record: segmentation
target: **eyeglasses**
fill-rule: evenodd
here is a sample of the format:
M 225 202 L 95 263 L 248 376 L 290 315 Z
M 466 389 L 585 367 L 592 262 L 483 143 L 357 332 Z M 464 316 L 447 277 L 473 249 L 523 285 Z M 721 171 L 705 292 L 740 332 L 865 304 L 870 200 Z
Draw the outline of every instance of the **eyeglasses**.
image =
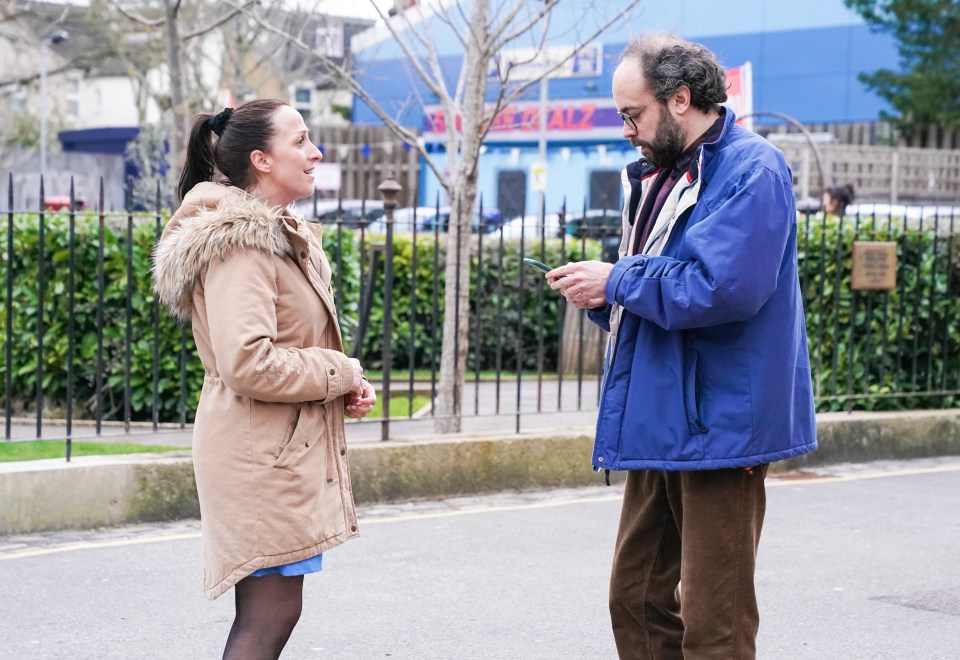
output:
M 629 114 L 619 111 L 617 112 L 618 116 L 622 119 L 625 124 L 635 131 L 638 130 L 636 120 L 653 101 L 651 101 L 643 106 L 635 113 Z

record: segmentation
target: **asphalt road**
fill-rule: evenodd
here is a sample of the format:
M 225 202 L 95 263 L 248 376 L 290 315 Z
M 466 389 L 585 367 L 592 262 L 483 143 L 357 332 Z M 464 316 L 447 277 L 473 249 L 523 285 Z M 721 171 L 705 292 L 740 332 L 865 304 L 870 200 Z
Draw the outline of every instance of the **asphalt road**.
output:
M 293 659 L 573 659 L 616 658 L 606 611 L 607 574 L 619 510 L 619 489 L 600 488 L 515 494 L 363 508 L 360 538 L 326 554 L 323 573 L 306 577 L 304 614 L 283 657 Z M 789 660 L 858 659 L 960 659 L 960 457 L 916 462 L 839 466 L 818 470 L 820 476 L 769 480 L 768 516 L 761 544 L 758 580 L 762 618 L 758 657 Z M 232 593 L 210 603 L 200 597 L 200 542 L 196 520 L 166 525 L 0 538 L 0 659 L 218 658 L 232 618 Z

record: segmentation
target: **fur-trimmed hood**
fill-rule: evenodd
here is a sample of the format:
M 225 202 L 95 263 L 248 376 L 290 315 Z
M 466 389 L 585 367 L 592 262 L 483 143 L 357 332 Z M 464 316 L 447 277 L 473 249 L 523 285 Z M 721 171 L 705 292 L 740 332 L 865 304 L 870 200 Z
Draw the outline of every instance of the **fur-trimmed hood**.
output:
M 153 256 L 153 290 L 173 316 L 184 322 L 191 319 L 193 290 L 197 279 L 214 259 L 221 259 L 232 250 L 240 248 L 256 248 L 273 255 L 281 257 L 292 253 L 291 243 L 284 231 L 282 217 L 286 209 L 274 209 L 237 188 L 211 183 L 202 183 L 193 189 L 186 197 L 156 245 Z

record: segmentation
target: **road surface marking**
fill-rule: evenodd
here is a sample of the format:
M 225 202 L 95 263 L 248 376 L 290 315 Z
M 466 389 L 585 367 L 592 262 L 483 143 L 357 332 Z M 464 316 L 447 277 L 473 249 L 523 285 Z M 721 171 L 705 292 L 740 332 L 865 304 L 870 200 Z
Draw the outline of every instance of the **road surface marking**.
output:
M 925 468 L 871 472 L 841 476 L 814 476 L 803 479 L 775 479 L 775 472 L 770 475 L 774 480 L 767 483 L 767 487 L 777 487 L 806 484 L 822 484 L 866 480 L 890 477 L 912 476 L 960 471 L 960 464 L 949 464 L 947 465 Z
M 196 539 L 201 537 L 200 532 L 183 533 L 124 539 L 97 541 L 81 542 L 29 550 L 17 551 L 5 554 L 0 554 L 0 561 L 5 560 L 40 556 L 82 550 L 120 547 L 138 545 L 157 542 Z
M 385 524 L 445 518 L 458 516 L 551 508 L 569 505 L 611 502 L 621 500 L 621 494 L 488 507 L 474 507 L 456 510 L 384 517 L 360 518 L 361 523 L 367 525 Z M 171 541 L 194 540 L 201 538 L 200 531 L 175 534 L 112 540 L 81 542 L 49 547 L 10 552 L 0 554 L 0 561 L 35 557 L 81 550 L 102 549 Z M 960 463 L 927 468 L 874 472 L 834 477 L 813 477 L 801 480 L 779 480 L 774 473 L 767 483 L 767 487 L 801 486 L 855 481 L 894 477 L 910 476 L 954 472 L 960 472 Z

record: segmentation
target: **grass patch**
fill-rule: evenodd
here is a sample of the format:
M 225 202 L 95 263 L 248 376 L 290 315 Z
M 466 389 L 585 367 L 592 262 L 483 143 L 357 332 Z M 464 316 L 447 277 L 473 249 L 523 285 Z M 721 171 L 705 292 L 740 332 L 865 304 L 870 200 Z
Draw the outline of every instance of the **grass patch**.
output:
M 54 458 L 65 458 L 66 452 L 66 445 L 65 440 L 37 440 L 33 441 L 0 442 L 0 462 L 24 461 Z M 186 447 L 178 447 L 121 443 L 73 441 L 71 456 L 108 455 L 181 451 L 190 449 Z
M 393 394 L 390 400 L 390 417 L 406 417 L 411 414 L 410 409 L 410 398 L 407 396 Z M 366 419 L 377 418 L 381 418 L 383 414 L 382 407 L 382 393 L 377 392 L 378 397 L 373 409 L 366 417 Z M 414 395 L 413 400 L 412 412 L 415 413 L 430 402 L 430 397 L 426 396 Z
M 410 381 L 410 372 L 405 370 L 393 370 L 391 374 L 392 387 L 396 388 Z M 419 369 L 414 371 L 414 382 L 420 384 L 431 382 L 431 371 L 427 369 Z M 483 382 L 496 381 L 498 373 L 494 370 L 481 370 L 479 379 Z M 364 375 L 370 380 L 382 382 L 384 372 L 377 370 L 370 370 L 364 369 Z M 509 371 L 501 370 L 500 375 L 500 381 L 516 381 L 516 371 Z M 525 380 L 535 380 L 539 377 L 537 371 L 524 371 L 521 376 Z M 542 376 L 544 380 L 558 380 L 557 372 L 544 372 Z M 467 383 L 473 382 L 476 378 L 476 372 L 468 369 L 466 376 Z M 564 381 L 576 380 L 577 374 L 564 374 Z M 596 375 L 585 371 L 584 378 L 590 380 L 596 380 Z M 434 376 L 439 382 L 439 371 Z

